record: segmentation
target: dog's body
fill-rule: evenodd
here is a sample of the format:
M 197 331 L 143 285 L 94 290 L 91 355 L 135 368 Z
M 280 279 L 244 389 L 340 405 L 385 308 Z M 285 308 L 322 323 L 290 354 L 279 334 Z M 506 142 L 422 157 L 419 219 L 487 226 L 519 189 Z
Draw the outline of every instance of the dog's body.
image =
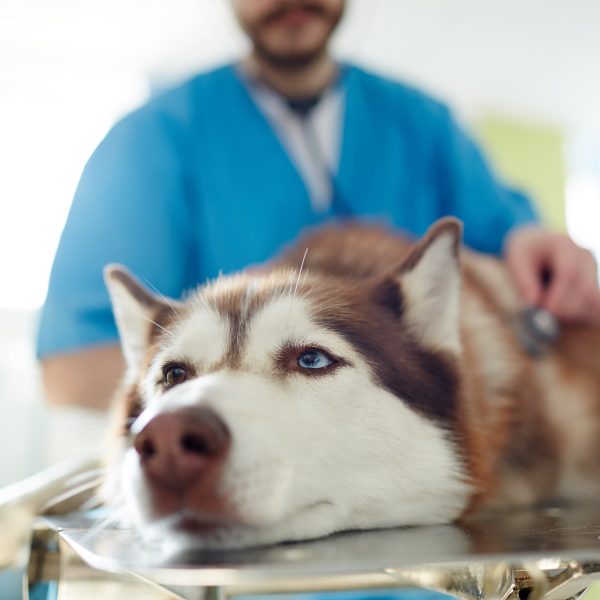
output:
M 149 532 L 165 530 L 203 547 L 230 547 L 322 536 L 338 530 L 447 522 L 476 509 L 598 497 L 600 493 L 600 328 L 565 327 L 556 346 L 543 359 L 530 359 L 519 346 L 513 323 L 521 302 L 502 264 L 494 259 L 463 251 L 459 264 L 459 225 L 451 219 L 437 223 L 421 242 L 414 244 L 380 229 L 350 226 L 320 231 L 288 252 L 270 271 L 222 278 L 203 288 L 184 303 L 167 303 L 149 294 L 120 269 L 109 269 L 107 277 L 129 371 L 120 403 L 120 432 L 111 486 L 130 521 Z

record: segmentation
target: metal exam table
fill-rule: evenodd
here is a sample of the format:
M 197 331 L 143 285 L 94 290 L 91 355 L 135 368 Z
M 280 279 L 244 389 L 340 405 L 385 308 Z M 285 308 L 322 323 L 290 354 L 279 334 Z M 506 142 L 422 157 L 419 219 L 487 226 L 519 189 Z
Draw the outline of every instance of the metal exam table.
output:
M 290 593 L 393 588 L 419 588 L 446 593 L 465 600 L 501 599 L 506 600 L 560 600 L 583 597 L 600 600 L 599 589 L 592 584 L 600 579 L 600 503 L 583 506 L 516 511 L 504 515 L 482 516 L 462 526 L 450 525 L 345 533 L 318 540 L 235 552 L 192 553 L 163 557 L 155 550 L 145 549 L 131 531 L 96 528 L 94 514 L 85 512 L 44 518 L 37 521 L 31 541 L 26 587 L 31 592 L 41 585 L 56 585 L 59 600 L 87 599 L 226 599 L 248 594 Z
M 565 600 L 585 596 L 585 600 L 600 600 L 600 556 L 600 501 L 585 505 L 522 510 L 477 517 L 460 525 L 444 525 L 343 533 L 317 540 L 238 551 L 191 553 L 167 556 L 139 541 L 133 531 L 97 526 L 103 514 L 95 495 L 102 471 L 102 459 L 94 454 L 60 464 L 0 491 L 0 599 L 57 600 L 109 600 L 224 599 L 253 594 L 291 594 L 369 590 L 352 595 L 353 600 L 375 595 L 373 591 L 394 588 L 413 588 L 404 595 L 414 600 L 417 589 L 443 593 L 466 600 Z

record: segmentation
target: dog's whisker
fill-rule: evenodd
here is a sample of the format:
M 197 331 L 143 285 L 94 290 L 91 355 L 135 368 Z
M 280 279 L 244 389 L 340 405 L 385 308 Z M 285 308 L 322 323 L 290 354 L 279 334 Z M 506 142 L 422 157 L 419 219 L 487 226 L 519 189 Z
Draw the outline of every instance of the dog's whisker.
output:
M 175 308 L 168 298 L 161 293 L 156 286 L 152 284 L 149 280 L 145 279 L 144 278 L 144 282 L 148 284 L 157 294 L 170 308 L 174 314 L 174 315 L 178 316 L 178 314 Z
M 172 338 L 174 338 L 175 337 L 172 332 L 171 332 L 167 329 L 158 323 L 152 320 L 153 319 L 148 319 L 149 321 L 158 327 Z
M 307 255 L 309 248 L 308 250 L 308 246 L 305 250 L 301 263 L 294 291 L 293 296 L 296 296 L 301 277 L 303 270 L 303 269 Z
M 142 317 L 159 328 L 164 332 L 170 337 L 173 338 L 175 337 L 173 333 L 160 324 L 155 321 L 146 315 L 138 312 L 137 315 Z
M 91 538 L 111 527 L 118 526 L 122 523 L 123 516 L 125 513 L 124 507 L 116 507 L 112 506 L 109 510 L 108 514 L 100 518 L 91 525 L 86 535 Z
M 290 275 L 289 280 L 286 285 L 287 293 L 289 295 L 293 296 L 293 290 L 295 278 L 296 278 L 295 271 L 293 271 Z

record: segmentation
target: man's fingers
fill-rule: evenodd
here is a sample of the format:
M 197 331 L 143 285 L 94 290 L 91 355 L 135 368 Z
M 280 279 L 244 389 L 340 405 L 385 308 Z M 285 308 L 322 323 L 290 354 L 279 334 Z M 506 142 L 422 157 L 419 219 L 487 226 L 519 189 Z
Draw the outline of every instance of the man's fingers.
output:
M 552 267 L 552 279 L 548 290 L 543 299 L 543 305 L 558 318 L 568 320 L 588 320 L 595 317 L 600 294 L 597 283 L 597 267 L 592 255 L 586 250 L 574 246 L 570 248 L 563 248 L 562 252 L 556 253 Z
M 562 320 L 576 320 L 580 318 L 581 314 L 585 312 L 585 305 L 579 288 L 575 286 L 570 286 L 564 281 L 562 285 L 558 286 L 551 292 L 554 292 L 544 304 L 546 309 L 558 318 Z
M 531 306 L 536 306 L 540 304 L 542 299 L 542 287 L 541 271 L 543 267 L 543 263 L 537 253 L 523 252 L 519 246 L 516 245 L 507 249 L 506 257 L 507 265 L 523 299 L 524 303 Z
M 566 315 L 577 311 L 577 308 L 580 303 L 577 265 L 572 262 L 568 257 L 559 257 L 552 266 L 550 271 L 551 277 L 549 286 L 544 295 L 542 302 L 543 306 L 558 318 L 570 318 Z
M 568 236 L 545 231 L 537 227 L 523 227 L 510 234 L 505 245 L 505 256 L 509 270 L 526 304 L 544 307 L 559 319 L 573 321 L 600 323 L 600 290 L 598 286 L 598 268 L 592 253 L 578 246 Z M 551 276 L 548 285 L 544 284 L 543 278 L 545 271 Z
M 591 295 L 588 301 L 589 303 L 590 321 L 596 324 L 600 325 L 600 290 L 596 285 L 596 288 L 590 292 Z

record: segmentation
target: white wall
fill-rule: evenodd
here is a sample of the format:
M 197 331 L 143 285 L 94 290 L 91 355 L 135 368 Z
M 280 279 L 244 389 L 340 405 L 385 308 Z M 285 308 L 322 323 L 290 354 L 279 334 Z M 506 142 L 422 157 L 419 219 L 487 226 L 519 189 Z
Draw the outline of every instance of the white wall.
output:
M 29 309 L 0 309 L 0 456 L 0 486 L 17 481 L 41 469 L 99 446 L 103 442 L 107 419 L 90 410 L 49 408 L 43 401 L 39 372 L 34 356 L 34 346 L 33 341 L 38 311 Z
M 600 2 L 593 0 L 364 0 L 349 0 L 348 16 L 335 43 L 338 51 L 394 74 L 418 82 L 467 109 L 493 108 L 548 120 L 600 127 L 600 117 L 595 107 L 600 99 L 600 37 L 597 33 L 600 16 Z M 230 14 L 229 0 L 48 0 L 4 0 L 0 5 L 0 83 L 8 70 L 20 70 L 28 66 L 77 66 L 93 75 L 108 71 L 124 74 L 149 74 L 172 79 L 241 52 L 246 45 Z
M 43 406 L 40 405 L 40 394 L 38 376 L 33 358 L 32 338 L 34 327 L 34 315 L 32 311 L 20 310 L 4 311 L 0 310 L 0 415 L 0 437 L 2 444 L 3 459 L 0 463 L 0 485 L 17 480 L 40 464 L 42 448 L 37 443 L 43 433 L 44 421 Z

